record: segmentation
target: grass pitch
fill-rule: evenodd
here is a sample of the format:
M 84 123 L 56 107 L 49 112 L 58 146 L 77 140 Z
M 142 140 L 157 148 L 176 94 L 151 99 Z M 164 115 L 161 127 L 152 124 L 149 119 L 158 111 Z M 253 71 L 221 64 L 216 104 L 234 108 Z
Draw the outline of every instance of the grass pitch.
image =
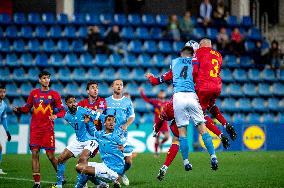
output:
M 154 158 L 152 154 L 139 154 L 134 159 L 132 168 L 127 172 L 130 182 L 130 187 L 143 187 L 147 188 L 156 187 L 176 187 L 180 188 L 191 187 L 214 187 L 219 188 L 224 187 L 228 188 L 237 187 L 260 187 L 264 188 L 271 187 L 284 187 L 284 152 L 223 152 L 217 153 L 219 164 L 219 168 L 216 172 L 210 169 L 209 157 L 207 153 L 200 152 L 190 153 L 190 160 L 193 165 L 193 171 L 187 172 L 183 168 L 181 156 L 179 154 L 168 171 L 163 182 L 156 179 L 157 174 L 165 158 L 165 154 L 160 155 L 159 158 Z M 0 188 L 12 188 L 17 187 L 24 188 L 33 186 L 31 167 L 31 155 L 3 155 L 2 169 L 8 174 L 6 175 L 0 175 Z M 52 183 L 56 181 L 56 174 L 46 156 L 43 153 L 40 157 L 41 169 L 41 188 L 51 187 Z M 67 163 L 65 176 L 68 183 L 64 187 L 74 187 L 76 179 L 76 173 L 74 169 L 76 163 L 76 159 L 70 159 Z M 88 187 L 95 187 L 89 181 Z M 100 161 L 100 158 L 95 158 L 94 161 Z

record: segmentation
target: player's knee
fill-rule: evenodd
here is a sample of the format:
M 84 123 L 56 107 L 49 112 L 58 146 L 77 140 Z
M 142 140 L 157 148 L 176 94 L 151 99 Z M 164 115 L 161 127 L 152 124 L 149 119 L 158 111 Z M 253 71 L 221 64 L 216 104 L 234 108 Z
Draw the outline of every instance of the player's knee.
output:
M 78 163 L 87 163 L 88 162 L 88 158 L 90 157 L 83 155 L 82 154 L 79 158 Z
M 78 173 L 82 173 L 83 169 L 84 171 L 85 165 L 80 163 L 76 165 L 76 170 Z
M 129 157 L 125 157 L 125 163 L 132 164 L 132 157 L 128 156 Z

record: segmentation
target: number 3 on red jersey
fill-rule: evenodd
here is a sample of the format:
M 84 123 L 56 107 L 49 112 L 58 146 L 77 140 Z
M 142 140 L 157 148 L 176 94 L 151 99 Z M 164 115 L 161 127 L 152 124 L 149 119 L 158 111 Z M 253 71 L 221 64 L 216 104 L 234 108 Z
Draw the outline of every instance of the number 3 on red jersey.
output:
M 211 70 L 210 71 L 210 76 L 216 78 L 218 76 L 219 70 L 219 63 L 217 59 L 212 59 L 212 65 L 214 65 L 213 69 Z

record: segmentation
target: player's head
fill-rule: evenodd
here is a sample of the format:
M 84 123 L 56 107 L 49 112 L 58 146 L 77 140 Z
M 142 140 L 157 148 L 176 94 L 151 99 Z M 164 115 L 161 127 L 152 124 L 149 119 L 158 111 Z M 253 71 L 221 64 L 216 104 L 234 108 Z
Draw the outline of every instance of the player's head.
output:
M 193 48 L 189 46 L 184 46 L 180 53 L 181 53 L 181 57 L 192 57 L 194 52 Z
M 166 96 L 166 94 L 164 90 L 162 89 L 161 89 L 158 94 L 158 99 L 163 100 L 165 100 Z
M 4 83 L 0 83 L 0 101 L 1 101 L 5 98 L 6 94 L 6 87 Z
M 203 47 L 208 47 L 212 48 L 212 44 L 210 39 L 206 38 L 204 38 L 200 40 L 199 44 L 200 48 Z
M 123 81 L 119 79 L 115 80 L 114 80 L 112 84 L 113 93 L 117 95 L 118 95 L 122 94 L 123 90 Z
M 65 102 L 68 108 L 71 112 L 76 112 L 77 108 L 77 104 L 75 96 L 71 95 L 67 95 L 65 98 Z
M 106 129 L 106 131 L 113 131 L 115 126 L 116 119 L 114 115 L 107 115 L 105 118 L 104 124 Z
M 128 98 L 131 98 L 131 96 L 129 92 L 124 92 L 124 96 Z
M 96 99 L 98 95 L 99 90 L 98 89 L 98 83 L 94 81 L 90 81 L 87 83 L 86 90 L 89 96 L 90 97 L 94 99 Z
M 42 87 L 48 87 L 50 82 L 50 78 L 51 74 L 47 71 L 42 71 L 38 74 L 39 82 L 40 83 Z

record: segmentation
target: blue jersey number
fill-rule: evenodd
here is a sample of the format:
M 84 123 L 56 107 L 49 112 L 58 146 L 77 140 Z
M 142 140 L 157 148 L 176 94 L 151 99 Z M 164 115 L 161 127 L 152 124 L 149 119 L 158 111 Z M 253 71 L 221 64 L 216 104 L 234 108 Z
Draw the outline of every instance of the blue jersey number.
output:
M 180 73 L 180 77 L 183 77 L 185 80 L 187 77 L 188 66 L 184 66 Z

